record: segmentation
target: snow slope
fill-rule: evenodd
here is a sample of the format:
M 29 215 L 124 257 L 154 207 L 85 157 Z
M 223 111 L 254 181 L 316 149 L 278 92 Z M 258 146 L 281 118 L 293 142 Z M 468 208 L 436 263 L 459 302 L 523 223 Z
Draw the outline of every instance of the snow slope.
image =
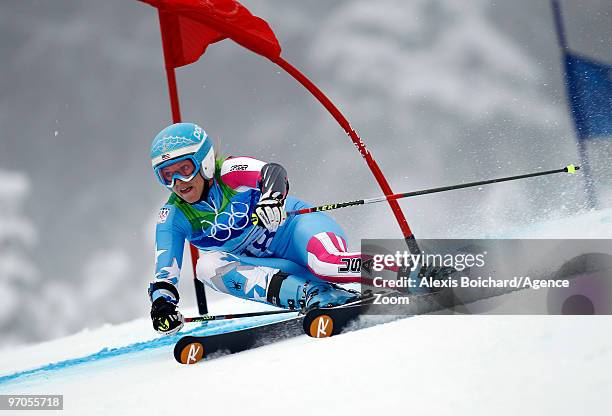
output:
M 224 415 L 245 414 L 366 414 L 376 412 L 395 414 L 464 414 L 477 415 L 554 414 L 559 415 L 599 413 L 612 407 L 610 369 L 612 365 L 612 337 L 608 334 L 612 319 L 606 316 L 453 316 L 430 315 L 413 317 L 318 341 L 303 336 L 258 349 L 190 366 L 178 365 L 172 357 L 173 338 L 156 338 L 146 318 L 114 326 L 107 326 L 36 345 L 7 349 L 0 352 L 0 393 L 64 394 L 64 414 L 124 414 L 173 415 L 190 413 Z M 571 218 L 556 220 L 514 233 L 515 237 L 552 237 L 561 228 L 565 237 L 612 237 L 612 210 L 587 213 Z M 262 306 L 229 298 L 214 307 L 220 311 L 258 309 Z M 219 331 L 232 322 L 220 322 L 191 330 L 197 332 Z

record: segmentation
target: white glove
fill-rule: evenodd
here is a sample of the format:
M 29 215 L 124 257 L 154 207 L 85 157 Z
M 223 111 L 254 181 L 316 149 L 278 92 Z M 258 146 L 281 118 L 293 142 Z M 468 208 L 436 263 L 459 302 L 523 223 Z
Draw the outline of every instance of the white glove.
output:
M 271 232 L 275 232 L 279 226 L 283 224 L 287 216 L 284 206 L 284 200 L 280 192 L 276 192 L 268 191 L 267 193 L 263 194 L 255 208 L 255 213 L 259 221 L 258 225 L 261 225 Z

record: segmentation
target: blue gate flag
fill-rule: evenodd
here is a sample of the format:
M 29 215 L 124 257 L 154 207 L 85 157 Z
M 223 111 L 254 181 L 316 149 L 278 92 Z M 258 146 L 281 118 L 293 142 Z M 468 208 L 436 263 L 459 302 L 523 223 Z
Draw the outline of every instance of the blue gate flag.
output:
M 571 106 L 578 133 L 579 140 L 607 137 L 612 137 L 612 66 L 567 52 L 565 56 L 566 73 Z

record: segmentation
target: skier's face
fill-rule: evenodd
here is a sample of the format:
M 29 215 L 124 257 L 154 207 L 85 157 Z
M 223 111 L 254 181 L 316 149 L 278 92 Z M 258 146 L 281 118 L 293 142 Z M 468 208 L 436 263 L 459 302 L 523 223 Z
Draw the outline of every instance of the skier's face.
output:
M 205 182 L 205 180 L 198 172 L 191 181 L 185 182 L 179 179 L 176 179 L 175 184 L 172 189 L 173 189 L 174 193 L 184 200 L 189 203 L 193 203 L 198 202 L 201 198 L 203 193 Z

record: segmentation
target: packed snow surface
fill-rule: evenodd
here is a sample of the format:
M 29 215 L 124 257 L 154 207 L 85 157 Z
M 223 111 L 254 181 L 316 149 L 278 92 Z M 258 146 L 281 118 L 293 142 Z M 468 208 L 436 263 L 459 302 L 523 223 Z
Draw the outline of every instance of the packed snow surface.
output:
M 64 415 L 120 414 L 174 415 L 187 414 L 235 415 L 305 414 L 433 414 L 507 415 L 526 414 L 594 414 L 612 408 L 612 382 L 609 373 L 612 363 L 611 319 L 607 316 L 492 316 L 424 315 L 411 317 L 331 338 L 318 340 L 302 336 L 257 349 L 189 366 L 180 365 L 172 358 L 172 349 L 177 338 L 159 338 L 152 330 L 147 317 L 119 325 L 102 327 L 40 344 L 9 348 L 0 352 L 0 394 L 64 394 Z M 612 234 L 612 211 L 593 211 L 576 217 L 556 220 L 514 233 L 511 237 L 591 237 L 610 238 Z M 212 313 L 261 309 L 261 305 L 229 298 L 213 305 Z M 222 331 L 236 322 L 227 321 L 184 329 L 195 333 Z M 247 325 L 256 325 L 272 318 L 243 321 Z M 521 296 L 520 292 L 505 296 Z

